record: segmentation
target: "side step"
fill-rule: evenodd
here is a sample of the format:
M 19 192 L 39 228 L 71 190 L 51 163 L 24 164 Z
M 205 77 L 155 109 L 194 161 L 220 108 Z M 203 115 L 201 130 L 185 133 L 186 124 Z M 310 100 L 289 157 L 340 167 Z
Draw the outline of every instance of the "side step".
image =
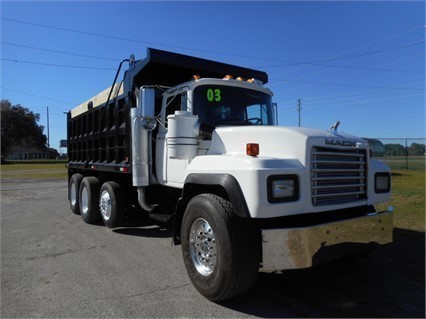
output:
M 166 223 L 170 222 L 173 219 L 174 215 L 175 214 L 168 214 L 165 212 L 158 212 L 155 210 L 156 212 L 149 213 L 149 218 L 150 218 L 154 220 L 162 223 Z

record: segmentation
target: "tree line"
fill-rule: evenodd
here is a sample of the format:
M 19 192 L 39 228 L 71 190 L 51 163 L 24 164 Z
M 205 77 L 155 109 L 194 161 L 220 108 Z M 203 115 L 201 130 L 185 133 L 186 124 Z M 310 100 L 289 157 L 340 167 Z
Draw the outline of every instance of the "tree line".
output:
M 27 146 L 43 150 L 47 149 L 46 143 L 48 138 L 43 134 L 44 126 L 39 124 L 40 118 L 40 114 L 32 112 L 27 108 L 20 105 L 21 104 L 14 105 L 8 100 L 1 100 L 1 156 L 5 157 L 9 154 L 12 147 L 15 146 Z
M 413 143 L 408 147 L 406 149 L 406 147 L 400 144 L 385 144 L 384 147 L 384 156 L 420 156 L 425 155 L 426 150 L 425 145 L 426 144 Z

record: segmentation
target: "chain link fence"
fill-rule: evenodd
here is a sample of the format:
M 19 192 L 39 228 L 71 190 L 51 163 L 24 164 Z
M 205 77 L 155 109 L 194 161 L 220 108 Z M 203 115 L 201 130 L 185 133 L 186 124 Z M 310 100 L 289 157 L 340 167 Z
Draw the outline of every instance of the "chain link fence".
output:
M 408 170 L 425 170 L 425 159 L 426 151 L 425 147 L 426 143 L 426 138 L 366 138 L 369 142 L 372 153 L 372 157 L 378 159 L 382 160 L 388 164 L 392 169 L 397 170 L 405 169 Z

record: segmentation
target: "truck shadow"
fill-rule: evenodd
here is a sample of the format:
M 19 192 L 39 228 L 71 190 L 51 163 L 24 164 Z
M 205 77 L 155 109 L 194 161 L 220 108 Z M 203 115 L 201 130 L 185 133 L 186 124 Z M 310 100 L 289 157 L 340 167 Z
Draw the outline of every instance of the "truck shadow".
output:
M 219 303 L 223 306 L 247 314 L 263 317 L 415 317 L 425 317 L 425 233 L 396 228 L 394 232 L 394 243 L 374 250 L 369 255 L 348 258 L 309 269 L 283 271 L 282 273 L 260 273 L 255 286 L 250 293 L 235 299 Z
M 161 222 L 151 220 L 145 216 L 139 215 L 131 215 L 127 217 L 122 226 L 122 227 L 111 230 L 116 233 L 131 236 L 143 237 L 162 238 L 171 238 L 173 235 L 172 229 L 170 225 L 166 223 L 159 223 Z

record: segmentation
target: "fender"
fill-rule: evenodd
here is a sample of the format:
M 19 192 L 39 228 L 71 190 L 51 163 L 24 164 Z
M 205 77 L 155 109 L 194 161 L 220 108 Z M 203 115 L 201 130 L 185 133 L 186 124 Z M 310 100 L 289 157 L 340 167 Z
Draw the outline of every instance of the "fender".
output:
M 223 194 L 228 196 L 229 200 L 233 206 L 234 211 L 236 216 L 243 218 L 250 218 L 248 207 L 244 196 L 240 186 L 235 177 L 229 174 L 223 174 L 195 173 L 187 176 L 182 193 L 182 197 L 178 201 L 174 218 L 174 228 L 173 241 L 175 245 L 180 244 L 180 234 L 182 218 L 188 203 L 194 196 L 204 193 L 215 193 L 219 195 Z
M 183 193 L 183 198 L 185 198 L 192 184 L 197 187 L 202 185 L 207 186 L 221 186 L 225 191 L 229 198 L 229 200 L 233 206 L 235 214 L 240 217 L 245 218 L 250 218 L 248 207 L 244 196 L 240 186 L 238 182 L 235 177 L 229 174 L 209 174 L 202 173 L 198 174 L 192 174 L 188 175 L 185 181 Z

